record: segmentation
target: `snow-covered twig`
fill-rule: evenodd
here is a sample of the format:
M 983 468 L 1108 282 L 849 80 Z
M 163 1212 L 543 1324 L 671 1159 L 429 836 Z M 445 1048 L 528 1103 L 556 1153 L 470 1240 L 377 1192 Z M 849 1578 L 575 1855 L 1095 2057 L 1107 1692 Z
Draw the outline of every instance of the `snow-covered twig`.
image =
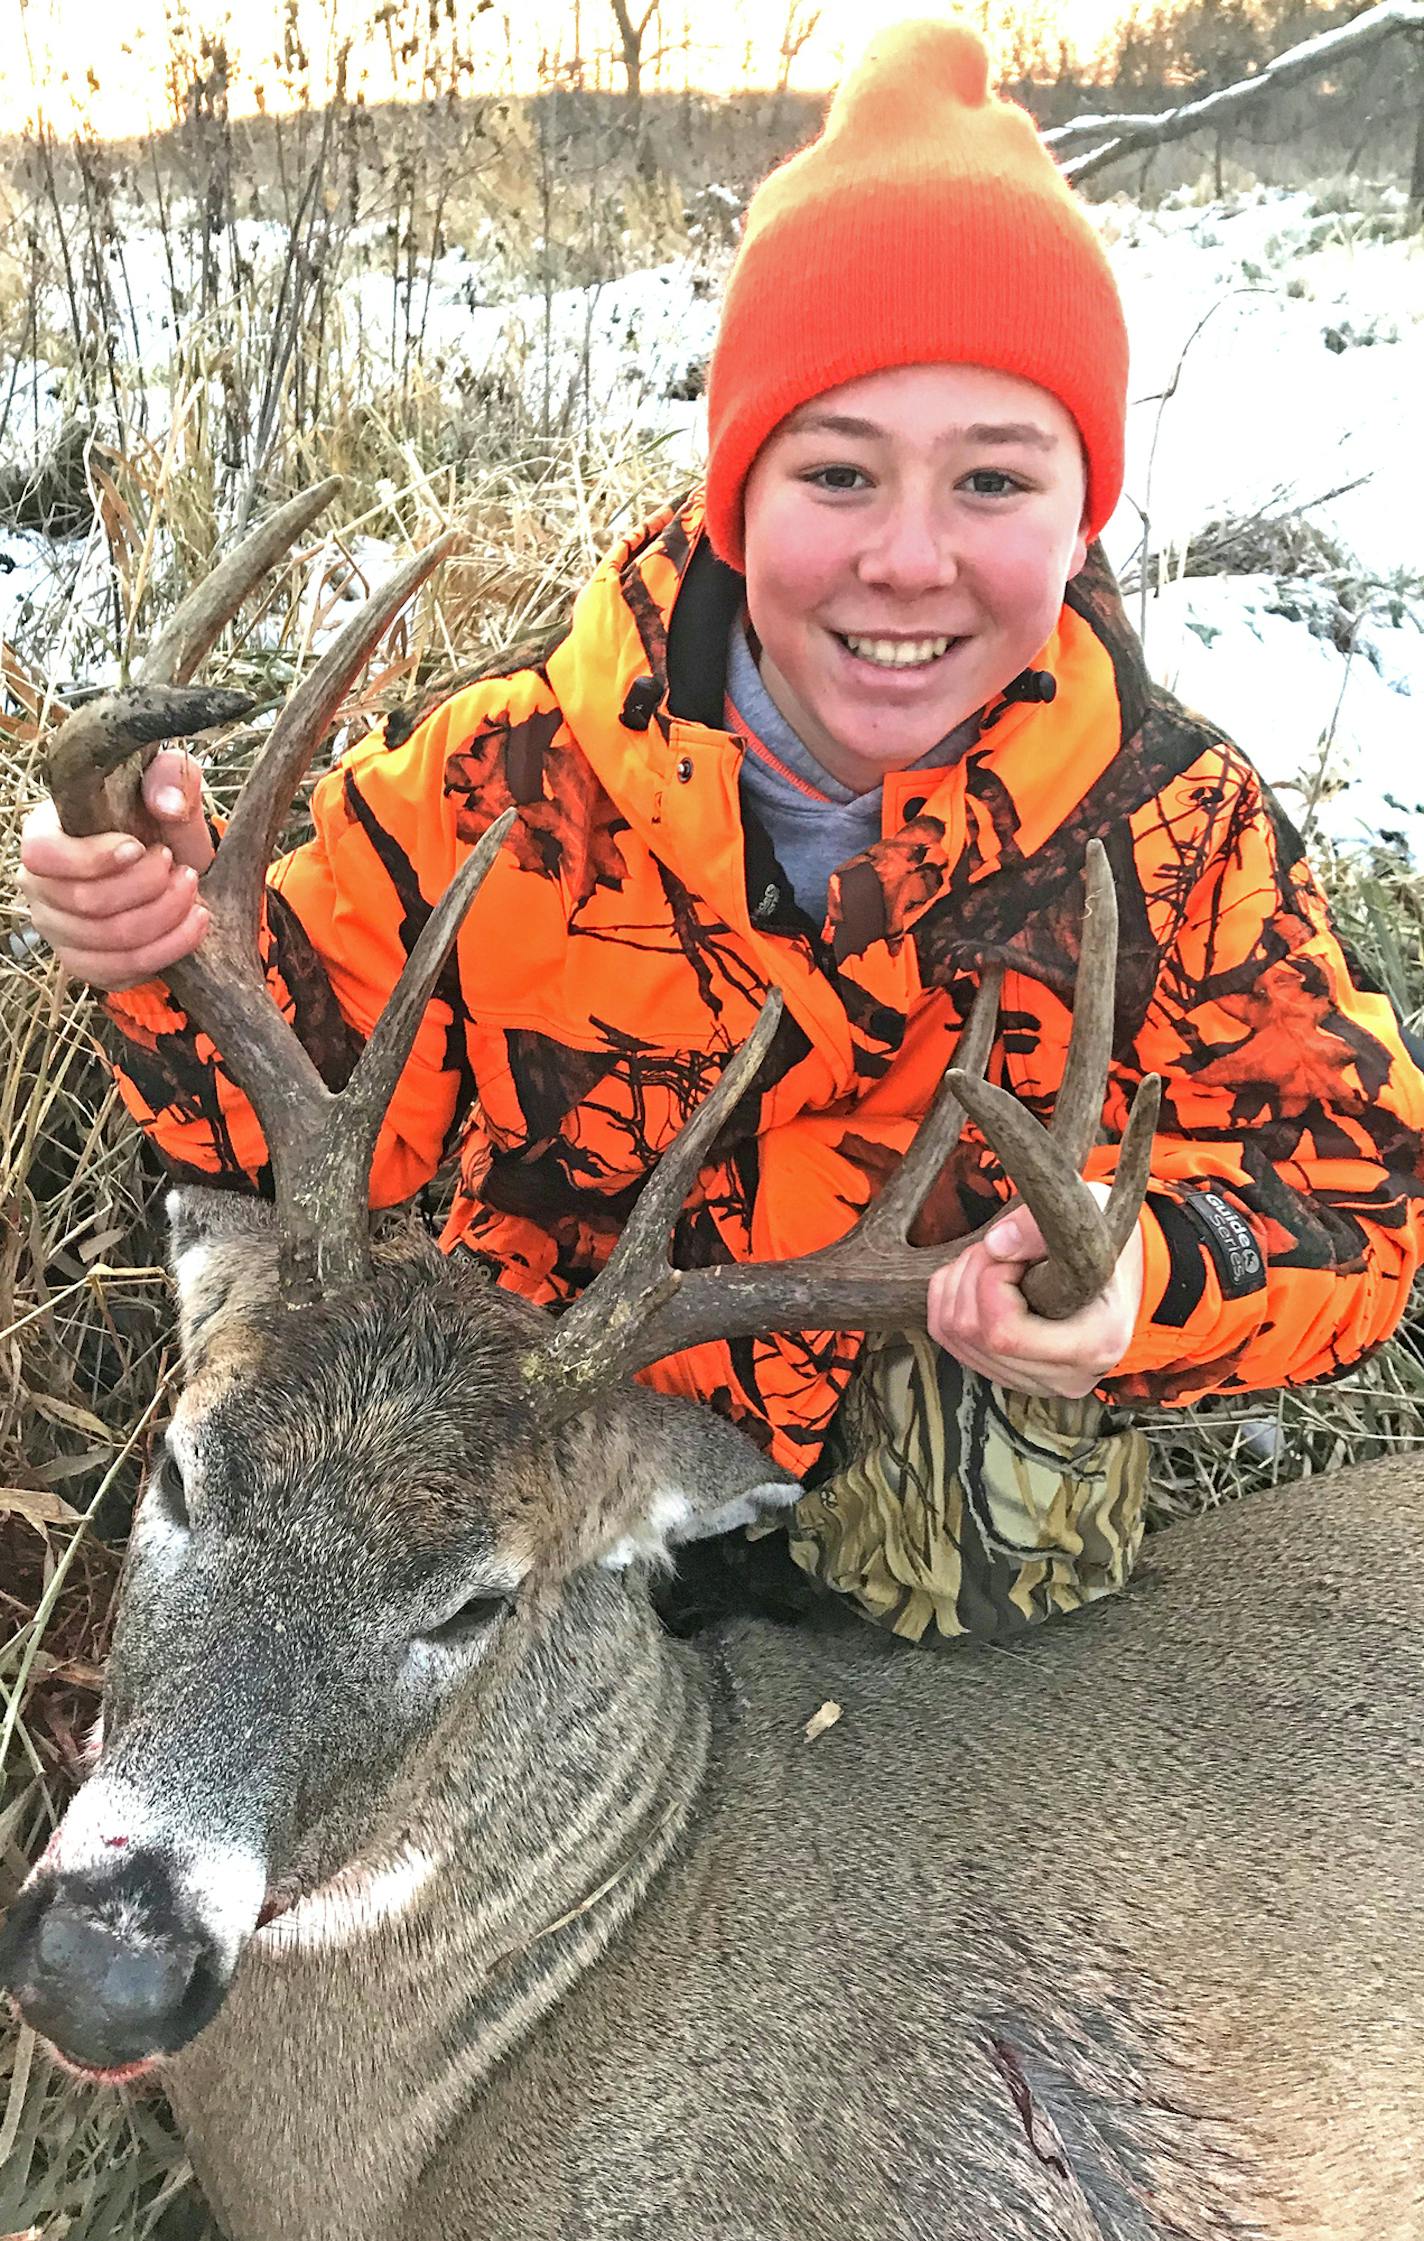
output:
M 1069 157 L 1061 166 L 1066 176 L 1078 183 L 1108 164 L 1145 147 L 1160 146 L 1207 127 L 1215 127 L 1280 87 L 1314 76 L 1384 40 L 1410 30 L 1424 30 L 1424 0 L 1384 0 L 1346 25 L 1323 33 L 1271 60 L 1256 75 L 1168 111 L 1145 115 L 1128 113 L 1075 119 L 1042 135 L 1046 144 L 1053 147 L 1090 138 L 1102 143 L 1079 157 Z

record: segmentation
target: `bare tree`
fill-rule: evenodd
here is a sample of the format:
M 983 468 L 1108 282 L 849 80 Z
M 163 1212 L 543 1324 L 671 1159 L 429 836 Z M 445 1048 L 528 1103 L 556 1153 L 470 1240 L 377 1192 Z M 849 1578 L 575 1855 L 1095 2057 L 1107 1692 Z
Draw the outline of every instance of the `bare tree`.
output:
M 1409 202 L 1410 221 L 1414 229 L 1424 231 L 1424 32 L 1419 32 L 1410 42 L 1413 49 L 1413 72 L 1416 107 L 1416 125 Z
M 625 74 L 630 113 L 636 118 L 640 109 L 642 89 L 641 82 L 644 40 L 650 26 L 660 10 L 661 0 L 649 0 L 640 17 L 635 20 L 626 0 L 609 0 L 620 32 L 621 57 Z
M 777 85 L 778 98 L 784 97 L 788 91 L 791 74 L 799 55 L 819 26 L 823 11 L 821 7 L 808 5 L 806 0 L 789 0 L 780 46 L 780 66 Z
M 626 0 L 609 0 L 620 34 L 622 63 L 625 72 L 628 122 L 635 137 L 637 170 L 642 178 L 652 178 L 656 165 L 642 109 L 642 75 L 645 36 L 661 8 L 661 0 L 649 0 L 636 20 Z

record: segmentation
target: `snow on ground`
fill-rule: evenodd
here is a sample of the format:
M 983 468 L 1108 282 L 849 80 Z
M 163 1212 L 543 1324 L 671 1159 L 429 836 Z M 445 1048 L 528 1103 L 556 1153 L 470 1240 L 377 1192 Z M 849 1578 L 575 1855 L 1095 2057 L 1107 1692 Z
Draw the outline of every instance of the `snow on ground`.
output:
M 1342 490 L 1305 517 L 1340 542 L 1374 591 L 1348 651 L 1323 634 L 1329 600 L 1310 601 L 1309 585 L 1251 574 L 1174 579 L 1145 606 L 1144 631 L 1152 673 L 1244 746 L 1299 820 L 1311 809 L 1322 829 L 1341 845 L 1366 845 L 1383 834 L 1401 835 L 1417 863 L 1424 864 L 1424 605 L 1420 592 L 1424 470 L 1417 401 L 1424 392 L 1424 244 L 1379 238 L 1357 215 L 1319 211 L 1308 194 L 1262 191 L 1226 206 L 1179 204 L 1146 214 L 1125 203 L 1102 206 L 1100 216 L 1125 299 L 1132 349 L 1125 497 L 1104 538 L 1120 570 L 1138 550 L 1145 511 L 1154 551 L 1182 554 L 1210 521 L 1284 511 Z M 1388 586 L 1413 578 L 1413 596 L 1392 598 Z
M 1190 578 L 1170 585 L 1148 605 L 1147 647 L 1153 674 L 1245 748 L 1297 826 L 1313 822 L 1340 847 L 1365 849 L 1382 839 L 1424 865 L 1424 603 L 1415 601 L 1412 620 L 1366 623 L 1348 655 L 1282 612 L 1282 588 L 1272 576 Z
M 1146 521 L 1161 583 L 1141 612 L 1153 674 L 1241 742 L 1300 818 L 1310 811 L 1337 841 L 1362 844 L 1397 833 L 1424 864 L 1424 619 L 1418 525 L 1424 517 L 1424 449 L 1417 436 L 1417 399 L 1424 394 L 1424 246 L 1395 239 L 1367 214 L 1326 210 L 1308 193 L 1262 190 L 1204 207 L 1182 198 L 1146 212 L 1123 198 L 1094 208 L 1124 294 L 1132 345 L 1126 492 L 1104 540 L 1120 572 L 1134 568 Z M 374 381 L 398 354 L 407 323 L 420 333 L 424 365 L 451 389 L 497 374 L 521 387 L 529 405 L 604 431 L 633 426 L 664 443 L 670 490 L 696 472 L 705 442 L 704 405 L 687 394 L 714 338 L 719 273 L 692 257 L 581 289 L 492 301 L 489 272 L 455 252 L 438 260 L 407 306 L 374 262 L 348 284 L 347 318 Z M 1305 518 L 1340 544 L 1369 608 L 1352 642 L 1332 597 L 1300 579 L 1182 573 L 1193 544 L 1213 520 L 1287 513 L 1314 500 Z M 62 668 L 55 637 L 78 568 L 81 599 L 103 593 L 103 554 L 0 535 L 0 633 L 23 641 L 42 635 Z M 158 243 L 130 232 L 126 247 L 142 362 L 157 375 L 169 348 L 166 266 L 160 275 Z M 46 368 L 21 368 L 14 426 L 58 425 L 62 396 Z M 239 244 L 246 258 L 278 257 L 281 229 L 247 226 Z

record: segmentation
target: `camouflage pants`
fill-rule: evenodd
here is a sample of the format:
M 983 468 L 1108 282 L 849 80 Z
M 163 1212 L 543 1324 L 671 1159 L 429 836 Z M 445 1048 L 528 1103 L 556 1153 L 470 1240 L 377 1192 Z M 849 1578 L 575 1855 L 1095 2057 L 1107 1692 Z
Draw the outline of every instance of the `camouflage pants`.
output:
M 911 1332 L 870 1341 L 835 1419 L 819 1464 L 789 1519 L 792 1555 L 804 1571 L 853 1600 L 875 1622 L 904 1637 L 1004 1636 L 1119 1589 L 1128 1577 L 1142 1536 L 1147 1444 L 1141 1432 L 1117 1427 L 1099 1400 L 1041 1400 L 996 1387 L 965 1369 L 925 1334 Z

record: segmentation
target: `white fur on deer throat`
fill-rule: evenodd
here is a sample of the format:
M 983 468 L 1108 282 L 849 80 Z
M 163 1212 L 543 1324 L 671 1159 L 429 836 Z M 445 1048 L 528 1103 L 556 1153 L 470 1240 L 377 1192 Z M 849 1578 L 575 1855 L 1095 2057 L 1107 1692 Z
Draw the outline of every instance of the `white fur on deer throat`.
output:
M 205 1241 L 200 1241 L 186 1248 L 174 1261 L 174 1279 L 180 1298 L 189 1298 L 196 1292 L 211 1256 L 211 1246 Z
M 373 1935 L 409 1916 L 427 1885 L 451 1867 L 453 1847 L 425 1847 L 405 1837 L 385 1855 L 374 1854 L 351 1863 L 255 1931 L 251 1943 L 253 1954 L 265 1962 L 277 1963 L 343 1947 Z M 484 1905 L 464 1904 L 462 1938 L 472 1950 L 502 1950 L 527 1907 L 527 1887 L 542 1888 L 562 1861 L 582 1851 L 618 1793 L 620 1781 L 612 1776 L 600 1784 L 589 1783 L 577 1808 L 526 1863 L 527 1881 L 492 1887 Z M 644 1807 L 654 1779 L 641 1773 L 631 1801 L 636 1810 Z
M 196 1846 L 153 1811 L 140 1790 L 122 1774 L 98 1771 L 81 1786 L 32 1876 L 81 1875 L 103 1879 L 141 1851 L 156 1854 L 165 1862 L 177 1887 L 213 1940 L 224 1962 L 230 1964 L 256 1924 L 267 1886 L 267 1870 L 259 1852 L 247 1846 L 220 1844 Z
M 407 1916 L 425 1888 L 447 1863 L 447 1855 L 403 1840 L 387 1858 L 352 1863 L 254 1932 L 252 1944 L 261 1953 L 271 1955 L 328 1950 L 349 1944 Z

